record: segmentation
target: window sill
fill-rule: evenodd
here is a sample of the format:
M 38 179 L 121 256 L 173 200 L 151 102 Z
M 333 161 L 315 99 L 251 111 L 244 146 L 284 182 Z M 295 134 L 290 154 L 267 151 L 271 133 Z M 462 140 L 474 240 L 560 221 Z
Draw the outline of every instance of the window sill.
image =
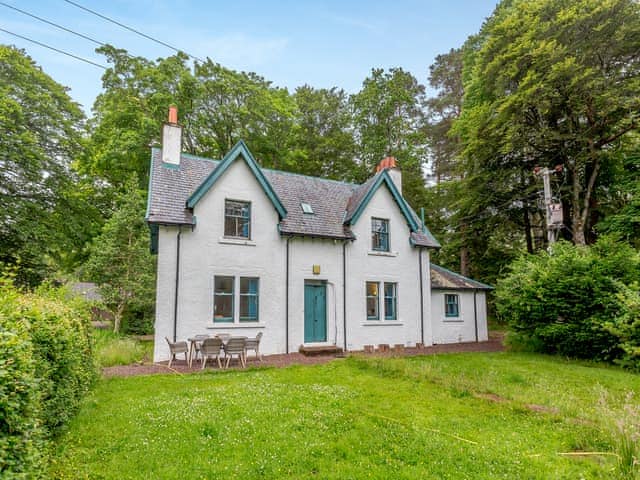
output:
M 368 320 L 366 321 L 361 323 L 362 326 L 403 326 L 404 322 L 403 321 L 393 320 L 385 320 L 383 321 L 379 320 Z
M 225 324 L 221 322 L 213 325 L 209 325 L 205 328 L 215 330 L 234 329 L 253 328 L 265 328 L 266 324 L 258 322 L 228 323 Z
M 234 238 L 223 237 L 219 238 L 219 243 L 222 244 L 238 245 L 251 246 L 256 246 L 255 242 L 249 239 L 235 238 Z
M 368 252 L 368 255 L 376 256 L 391 257 L 397 257 L 399 253 L 395 252 L 375 251 L 373 250 Z
M 464 323 L 464 318 L 460 317 L 446 317 L 441 320 L 445 323 Z

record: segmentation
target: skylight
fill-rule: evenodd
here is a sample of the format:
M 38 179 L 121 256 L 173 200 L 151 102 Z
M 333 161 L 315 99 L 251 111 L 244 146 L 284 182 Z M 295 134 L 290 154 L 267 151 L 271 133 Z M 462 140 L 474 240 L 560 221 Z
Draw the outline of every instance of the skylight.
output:
M 304 202 L 300 202 L 302 203 L 300 204 L 304 214 L 312 214 L 314 213 L 312 208 L 310 204 Z

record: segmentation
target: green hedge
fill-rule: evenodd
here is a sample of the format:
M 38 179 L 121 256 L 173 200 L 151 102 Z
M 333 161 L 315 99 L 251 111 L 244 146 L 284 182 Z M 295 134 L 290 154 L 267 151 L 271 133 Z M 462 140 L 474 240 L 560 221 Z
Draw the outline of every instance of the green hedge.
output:
M 501 319 L 506 321 L 515 335 L 515 341 L 533 350 L 567 356 L 622 363 L 633 368 L 636 361 L 630 356 L 640 344 L 633 345 L 638 337 L 639 322 L 633 320 L 636 313 L 631 302 L 634 282 L 640 278 L 640 256 L 632 247 L 611 237 L 602 237 L 593 247 L 578 247 L 565 242 L 556 243 L 549 251 L 522 257 L 511 265 L 509 274 L 498 282 L 495 293 L 497 313 Z
M 89 313 L 80 302 L 66 298 L 63 291 L 43 288 L 34 293 L 23 293 L 18 291 L 6 280 L 0 280 L 0 479 L 39 478 L 45 476 L 47 443 L 76 412 L 95 375 L 88 324 Z

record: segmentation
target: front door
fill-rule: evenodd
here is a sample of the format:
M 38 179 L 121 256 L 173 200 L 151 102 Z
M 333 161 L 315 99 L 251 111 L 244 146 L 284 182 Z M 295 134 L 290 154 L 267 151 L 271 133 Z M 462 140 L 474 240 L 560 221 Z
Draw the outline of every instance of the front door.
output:
M 326 285 L 318 283 L 309 283 L 305 282 L 304 299 L 305 299 L 304 310 L 304 343 L 325 342 L 327 337 L 326 328 Z

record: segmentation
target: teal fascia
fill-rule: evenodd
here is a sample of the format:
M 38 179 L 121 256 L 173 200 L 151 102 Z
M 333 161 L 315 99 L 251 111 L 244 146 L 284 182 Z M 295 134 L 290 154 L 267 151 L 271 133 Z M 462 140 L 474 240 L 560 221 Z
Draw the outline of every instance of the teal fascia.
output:
M 405 218 L 412 232 L 416 232 L 420 231 L 420 227 L 411 213 L 410 207 L 399 192 L 386 170 L 384 170 L 379 176 L 358 206 L 356 210 L 346 222 L 351 225 L 355 224 L 364 211 L 366 206 L 383 183 L 387 186 Z
M 187 200 L 187 208 L 194 208 L 195 206 L 238 157 L 242 158 L 250 169 L 277 211 L 281 219 L 285 217 L 287 212 L 282 203 L 261 170 L 245 143 L 242 140 L 237 143 L 221 161 L 220 163 Z

